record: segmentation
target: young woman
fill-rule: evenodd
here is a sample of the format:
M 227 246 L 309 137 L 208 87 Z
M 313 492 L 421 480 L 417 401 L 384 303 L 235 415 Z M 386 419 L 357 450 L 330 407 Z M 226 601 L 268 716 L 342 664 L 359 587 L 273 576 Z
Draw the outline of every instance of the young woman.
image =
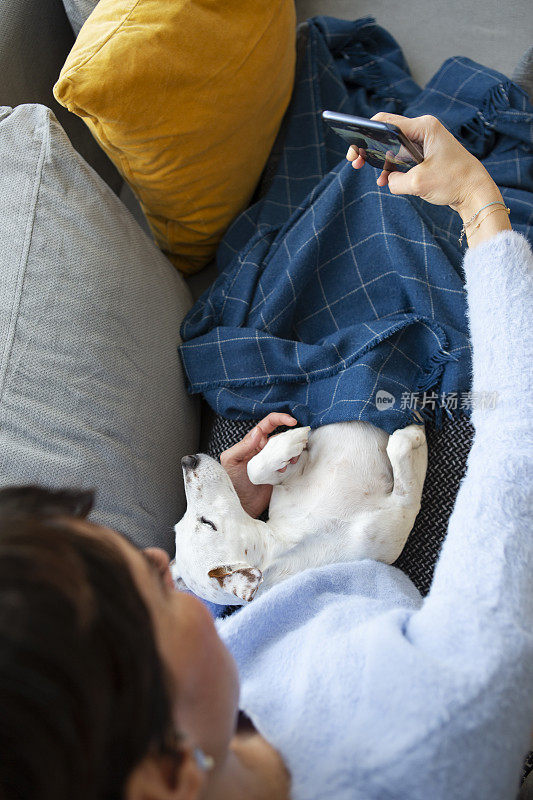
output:
M 52 492 L 28 486 L 0 492 L 0 799 L 5 800 L 119 800 L 276 800 L 422 798 L 502 800 L 515 797 L 533 720 L 533 539 L 531 535 L 531 341 L 533 255 L 525 238 L 512 231 L 501 193 L 483 167 L 434 117 L 406 118 L 380 113 L 374 119 L 393 122 L 424 148 L 424 162 L 406 173 L 382 173 L 377 182 L 396 194 L 415 194 L 434 204 L 449 204 L 464 220 L 469 247 L 465 269 L 473 352 L 473 391 L 498 391 L 495 408 L 474 410 L 475 439 L 430 593 L 424 601 L 410 581 L 396 568 L 370 561 L 331 565 L 294 576 L 219 624 L 220 637 L 203 603 L 173 589 L 166 553 L 156 549 L 140 552 L 117 532 L 86 521 L 93 500 L 90 493 Z M 268 505 L 270 488 L 249 485 L 245 465 L 278 424 L 295 424 L 286 414 L 271 414 L 222 459 L 248 512 L 257 515 Z M 364 167 L 364 158 L 351 150 L 348 155 L 355 169 Z

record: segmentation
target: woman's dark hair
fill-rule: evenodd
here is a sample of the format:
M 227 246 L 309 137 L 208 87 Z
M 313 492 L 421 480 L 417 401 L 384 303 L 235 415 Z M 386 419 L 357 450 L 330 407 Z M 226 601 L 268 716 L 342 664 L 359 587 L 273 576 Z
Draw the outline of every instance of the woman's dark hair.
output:
M 151 751 L 176 755 L 177 770 L 181 756 L 175 747 L 167 678 L 156 648 L 150 614 L 137 589 L 124 556 L 113 542 L 76 532 L 68 517 L 86 518 L 94 502 L 93 491 L 52 491 L 32 485 L 0 489 L 0 799 L 8 800 L 118 800 L 123 797 L 126 781 L 136 765 Z

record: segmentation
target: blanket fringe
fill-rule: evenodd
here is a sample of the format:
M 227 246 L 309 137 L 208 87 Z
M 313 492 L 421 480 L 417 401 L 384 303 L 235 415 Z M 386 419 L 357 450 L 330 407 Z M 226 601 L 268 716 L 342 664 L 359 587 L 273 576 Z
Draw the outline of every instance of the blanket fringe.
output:
M 441 347 L 430 358 L 427 365 L 423 371 L 415 389 L 416 392 L 426 392 L 435 387 L 440 380 L 446 363 L 453 361 L 457 362 L 459 360 Z
M 414 391 L 415 397 L 433 391 L 439 396 L 435 401 L 431 401 L 427 406 L 416 403 L 412 413 L 415 421 L 427 423 L 432 423 L 437 430 L 441 429 L 443 423 L 444 415 L 451 420 L 465 417 L 465 410 L 458 405 L 451 408 L 441 402 L 439 394 L 440 383 L 445 365 L 451 361 L 457 362 L 459 360 L 443 348 L 439 348 L 431 357 L 421 375 Z

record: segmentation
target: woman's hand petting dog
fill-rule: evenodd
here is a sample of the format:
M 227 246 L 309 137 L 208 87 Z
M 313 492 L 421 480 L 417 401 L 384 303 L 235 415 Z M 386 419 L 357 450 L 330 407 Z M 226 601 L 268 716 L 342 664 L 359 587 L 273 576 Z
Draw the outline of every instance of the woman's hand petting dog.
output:
M 269 506 L 273 485 L 253 485 L 249 479 L 247 472 L 247 465 L 250 460 L 263 449 L 267 442 L 270 434 L 279 426 L 293 426 L 297 424 L 297 420 L 288 414 L 284 413 L 273 412 L 262 420 L 236 445 L 221 453 L 220 462 L 230 477 L 244 510 L 251 516 L 256 518 Z M 295 463 L 299 458 L 291 459 L 291 463 Z M 280 472 L 284 471 L 287 467 L 284 467 Z

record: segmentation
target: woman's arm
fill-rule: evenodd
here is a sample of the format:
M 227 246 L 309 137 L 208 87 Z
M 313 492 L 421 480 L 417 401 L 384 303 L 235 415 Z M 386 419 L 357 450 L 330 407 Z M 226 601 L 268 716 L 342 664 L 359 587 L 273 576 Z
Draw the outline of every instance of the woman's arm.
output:
M 404 636 L 419 654 L 417 664 L 442 677 L 433 682 L 427 706 L 433 716 L 441 707 L 440 732 L 435 745 L 453 754 L 459 768 L 458 747 L 475 748 L 474 742 L 484 742 L 488 758 L 500 758 L 498 765 L 501 775 L 511 769 L 513 758 L 518 770 L 533 726 L 533 405 L 533 253 L 525 237 L 511 231 L 506 210 L 495 205 L 496 212 L 476 218 L 484 220 L 468 237 L 469 248 L 464 260 L 468 310 L 473 353 L 474 440 L 429 594 L 420 610 L 411 615 L 404 627 Z M 436 119 L 424 117 L 412 120 L 382 113 L 375 118 L 396 123 L 411 138 L 424 143 L 424 162 L 407 173 L 382 173 L 377 183 L 396 193 L 416 194 L 435 204 L 450 204 L 466 222 L 484 205 L 502 200 L 499 190 L 481 164 L 463 148 Z M 476 407 L 476 399 L 484 398 L 486 407 Z
M 389 772 L 386 763 L 376 781 L 389 789 L 393 779 L 400 788 L 399 797 L 510 798 L 516 795 L 522 760 L 529 747 L 533 718 L 533 602 L 532 457 L 533 255 L 526 239 L 511 230 L 505 207 L 493 205 L 467 226 L 469 248 L 464 259 L 468 310 L 473 353 L 473 399 L 485 397 L 487 408 L 474 406 L 472 418 L 476 433 L 429 594 L 419 610 L 397 619 L 398 629 L 380 637 L 375 656 L 383 673 L 383 652 L 394 667 L 388 674 L 388 705 L 403 712 L 380 728 L 380 734 L 405 745 Z M 432 203 L 450 205 L 466 222 L 485 205 L 502 200 L 501 193 L 482 165 L 433 117 L 411 119 L 380 113 L 374 118 L 398 125 L 408 137 L 424 145 L 424 161 L 406 173 L 381 173 L 377 183 L 396 194 L 415 194 Z M 365 162 L 353 152 L 348 156 L 359 169 Z M 380 702 L 379 680 L 372 702 Z
M 468 309 L 473 351 L 473 399 L 485 398 L 487 407 L 474 407 L 472 418 L 475 434 L 465 476 L 460 487 L 430 592 L 422 609 L 411 621 L 410 634 L 420 644 L 424 637 L 432 652 L 485 661 L 508 664 L 510 660 L 533 656 L 533 510 L 532 499 L 533 467 L 532 382 L 533 256 L 530 246 L 521 235 L 510 232 L 501 232 L 467 253 L 465 263 Z

